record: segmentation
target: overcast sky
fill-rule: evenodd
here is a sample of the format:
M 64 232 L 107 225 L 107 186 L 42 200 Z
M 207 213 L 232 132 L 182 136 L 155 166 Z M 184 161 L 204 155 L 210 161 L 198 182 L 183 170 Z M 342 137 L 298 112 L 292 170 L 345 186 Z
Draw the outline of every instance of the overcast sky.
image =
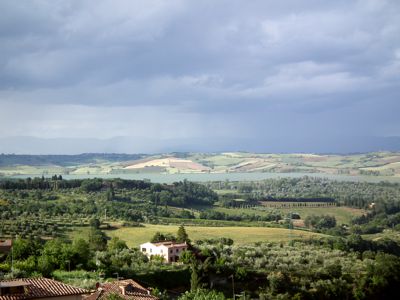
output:
M 154 152 L 158 149 L 144 147 L 148 138 L 159 141 L 179 141 L 195 150 L 197 141 L 219 141 L 236 150 L 248 150 L 241 143 L 245 138 L 259 141 L 260 150 L 271 141 L 292 140 L 299 143 L 303 140 L 343 142 L 343 138 L 400 136 L 400 0 L 325 1 L 308 0 L 256 1 L 215 0 L 205 1 L 154 0 L 66 1 L 29 1 L 1 0 L 0 8 L 0 137 L 29 136 L 41 138 L 94 138 L 133 137 L 138 145 L 132 152 L 143 149 Z

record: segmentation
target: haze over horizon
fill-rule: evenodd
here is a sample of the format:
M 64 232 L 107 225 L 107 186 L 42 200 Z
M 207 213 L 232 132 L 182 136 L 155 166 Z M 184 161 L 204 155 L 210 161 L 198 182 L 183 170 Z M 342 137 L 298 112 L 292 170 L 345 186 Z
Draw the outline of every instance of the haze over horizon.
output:
M 6 1 L 0 1 L 0 9 L 3 13 L 0 24 L 0 153 L 69 154 L 92 152 L 148 153 L 182 151 L 230 151 L 346 153 L 385 150 L 400 151 L 400 2 L 395 0 L 325 1 L 319 0 L 253 1 L 102 1 Z

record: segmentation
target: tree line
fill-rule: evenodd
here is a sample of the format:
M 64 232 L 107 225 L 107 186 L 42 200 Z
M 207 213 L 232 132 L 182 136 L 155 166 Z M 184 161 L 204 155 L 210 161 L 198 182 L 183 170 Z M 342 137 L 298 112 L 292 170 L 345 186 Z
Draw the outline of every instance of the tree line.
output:
M 326 202 L 335 202 L 341 205 L 358 208 L 368 208 L 371 203 L 375 203 L 376 209 L 387 209 L 388 206 L 399 207 L 400 191 L 400 183 L 393 183 L 385 181 L 375 183 L 367 182 L 339 181 L 322 178 L 317 178 L 305 176 L 300 178 L 290 178 L 268 179 L 259 181 L 245 182 L 233 182 L 229 181 L 217 182 L 208 182 L 207 186 L 215 190 L 230 190 L 230 192 L 221 196 L 221 201 L 228 202 L 235 199 L 242 199 L 248 203 L 252 203 L 268 199 L 272 201 L 295 201 L 304 202 L 303 198 L 309 201 Z

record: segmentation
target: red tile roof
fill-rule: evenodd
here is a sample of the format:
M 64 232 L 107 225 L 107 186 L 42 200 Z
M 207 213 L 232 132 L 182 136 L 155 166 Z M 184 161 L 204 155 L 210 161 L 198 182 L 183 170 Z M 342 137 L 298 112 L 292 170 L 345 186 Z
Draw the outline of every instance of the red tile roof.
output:
M 6 281 L 0 282 L 0 288 L 9 287 L 15 287 L 30 286 L 30 283 L 24 282 L 19 280 L 16 280 L 12 281 Z
M 131 279 L 116 281 L 114 282 L 101 284 L 96 292 L 89 296 L 85 297 L 85 300 L 103 300 L 107 299 L 110 294 L 117 294 L 121 297 L 128 300 L 146 300 L 159 299 L 151 294 L 150 296 L 150 291 Z M 122 292 L 123 288 L 126 288 L 125 296 Z
M 89 294 L 87 290 L 71 286 L 51 279 L 43 278 L 22 278 L 20 279 L 15 279 L 11 281 L 0 280 L 0 287 L 6 287 L 11 285 L 15 287 L 20 283 L 19 286 L 23 286 L 27 288 L 27 292 L 23 294 L 9 294 L 0 296 L 0 300 L 15 300 L 30 299 L 43 298 L 64 296 Z
M 153 245 L 158 246 L 164 245 L 165 246 L 168 248 L 175 247 L 183 247 L 187 246 L 187 243 L 186 242 L 182 243 L 178 243 L 173 241 L 162 241 L 164 242 L 160 242 L 152 243 Z
M 11 250 L 12 246 L 12 240 L 0 240 L 0 252 L 9 252 Z

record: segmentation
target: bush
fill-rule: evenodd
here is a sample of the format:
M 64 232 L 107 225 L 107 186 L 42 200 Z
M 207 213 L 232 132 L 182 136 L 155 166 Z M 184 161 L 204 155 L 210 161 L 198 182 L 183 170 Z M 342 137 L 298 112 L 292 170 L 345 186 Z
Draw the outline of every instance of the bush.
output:
M 200 289 L 196 289 L 198 290 L 187 292 L 177 299 L 180 300 L 224 300 L 226 299 L 223 293 L 214 290 Z
M 308 227 L 312 227 L 318 229 L 325 229 L 332 228 L 336 226 L 336 220 L 334 216 L 326 215 L 319 216 L 313 215 L 311 215 L 305 218 L 305 225 Z

